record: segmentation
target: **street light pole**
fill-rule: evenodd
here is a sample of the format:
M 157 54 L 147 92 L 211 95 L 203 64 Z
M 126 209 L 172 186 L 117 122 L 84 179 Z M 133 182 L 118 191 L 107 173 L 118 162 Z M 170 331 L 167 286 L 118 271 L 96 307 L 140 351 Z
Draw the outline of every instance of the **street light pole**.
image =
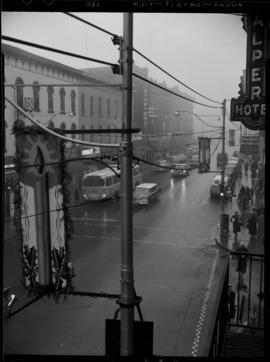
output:
M 121 356 L 132 356 L 134 353 L 133 329 L 134 315 L 134 296 L 133 255 L 133 225 L 132 202 L 133 193 L 132 186 L 132 151 L 131 132 L 123 133 L 120 152 L 121 162 L 121 217 L 122 221 L 121 226 L 121 292 L 119 301 L 121 316 L 120 338 L 121 344 Z M 132 65 L 133 61 L 132 57 L 133 39 L 133 13 L 124 13 L 123 38 L 122 48 L 123 64 L 123 129 L 131 130 L 132 110 Z
M 220 225 L 220 237 L 221 241 L 223 241 L 224 233 L 225 213 L 224 215 L 225 205 L 224 199 L 225 197 L 225 126 L 226 106 L 226 99 L 223 100 L 222 113 L 223 118 L 222 133 L 222 157 L 221 178 L 221 182 L 220 186 L 221 190 L 220 194 L 221 198 L 221 206 Z

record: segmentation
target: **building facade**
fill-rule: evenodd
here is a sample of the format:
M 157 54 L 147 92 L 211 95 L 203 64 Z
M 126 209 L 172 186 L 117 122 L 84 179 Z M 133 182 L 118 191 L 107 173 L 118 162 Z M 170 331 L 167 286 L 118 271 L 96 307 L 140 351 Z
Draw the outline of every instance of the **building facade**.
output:
M 59 128 L 68 130 L 89 129 L 120 128 L 122 124 L 121 119 L 122 101 L 120 87 L 111 87 L 101 80 L 94 78 L 82 71 L 49 59 L 7 44 L 2 44 L 2 53 L 4 57 L 4 92 L 6 97 L 17 104 L 36 120 L 42 124 L 54 128 Z M 7 166 L 14 164 L 15 146 L 15 137 L 12 131 L 15 122 L 19 122 L 29 126 L 33 123 L 6 101 L 4 114 L 5 126 L 4 150 L 6 171 L 5 176 L 7 214 L 12 216 L 13 210 L 9 200 L 13 200 L 13 189 L 16 182 L 16 173 Z M 83 170 L 88 166 L 80 161 L 67 164 L 72 177 L 71 190 L 71 201 L 79 198 L 79 185 Z M 75 139 L 83 139 L 87 141 L 114 143 L 119 140 L 119 134 L 111 135 L 72 134 L 66 136 Z M 81 157 L 83 147 L 67 141 L 66 146 L 67 150 L 66 158 Z M 102 148 L 89 147 L 94 155 L 98 156 L 102 152 Z

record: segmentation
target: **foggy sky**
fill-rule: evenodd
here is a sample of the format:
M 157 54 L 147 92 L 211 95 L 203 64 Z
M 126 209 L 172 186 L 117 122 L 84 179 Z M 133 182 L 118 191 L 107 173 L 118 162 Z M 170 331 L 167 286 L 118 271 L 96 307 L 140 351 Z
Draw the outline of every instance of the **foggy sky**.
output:
M 133 17 L 133 47 L 184 83 L 209 98 L 220 101 L 238 96 L 240 77 L 246 66 L 246 34 L 242 27 L 241 16 L 226 14 L 135 13 Z M 62 13 L 2 12 L 2 35 L 9 36 L 29 41 L 113 63 L 117 63 L 119 56 L 117 46 L 113 45 L 110 35 L 78 21 Z M 123 13 L 76 13 L 76 15 L 98 26 L 118 35 L 123 35 Z M 20 47 L 31 52 L 60 62 L 76 68 L 81 68 L 101 66 L 100 64 L 64 56 L 30 47 L 8 42 L 11 46 Z M 173 86 L 178 83 L 165 74 L 134 52 L 133 58 L 136 65 L 149 68 L 149 75 L 157 81 L 166 81 L 168 86 Z M 194 112 L 200 115 L 217 114 L 221 111 L 195 105 Z M 178 84 L 180 90 L 193 97 L 199 102 L 215 106 L 215 104 L 202 98 L 184 87 Z M 208 122 L 215 123 L 217 118 L 213 117 L 208 119 Z M 229 112 L 229 100 L 226 105 Z

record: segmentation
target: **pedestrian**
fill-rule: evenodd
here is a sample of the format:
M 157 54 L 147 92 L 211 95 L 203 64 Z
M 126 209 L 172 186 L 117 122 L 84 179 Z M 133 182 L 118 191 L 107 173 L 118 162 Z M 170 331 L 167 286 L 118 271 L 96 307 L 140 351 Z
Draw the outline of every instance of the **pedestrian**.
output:
M 228 317 L 229 321 L 235 317 L 235 293 L 232 289 L 232 286 L 230 285 L 228 285 Z
M 247 185 L 245 188 L 245 192 L 247 196 L 248 201 L 250 201 L 251 194 L 251 190 Z
M 245 216 L 247 205 L 246 205 L 247 203 L 245 191 L 245 189 L 243 188 L 244 191 L 242 191 L 240 190 L 238 198 L 239 210 L 240 208 L 242 218 L 246 217 Z
M 254 200 L 253 202 L 254 191 L 255 191 L 253 187 L 254 186 L 251 186 L 250 191 L 250 195 L 251 205 L 253 205 L 253 204 Z
M 244 185 L 241 185 L 241 187 L 239 191 L 239 197 L 240 195 L 240 194 L 245 193 L 245 189 Z
M 260 209 L 259 214 L 257 221 L 258 233 L 258 239 L 262 245 L 263 243 L 264 245 L 264 209 Z
M 243 226 L 242 220 L 241 219 L 237 211 L 235 211 L 234 216 L 233 214 L 230 221 L 232 222 L 233 226 L 233 232 L 235 236 L 235 240 L 237 240 L 237 236 L 238 232 L 242 231 L 241 230 L 241 226 Z
M 257 232 L 257 218 L 256 213 L 252 212 L 251 216 L 249 218 L 247 223 L 247 227 L 251 236 L 251 240 L 254 240 L 256 236 Z

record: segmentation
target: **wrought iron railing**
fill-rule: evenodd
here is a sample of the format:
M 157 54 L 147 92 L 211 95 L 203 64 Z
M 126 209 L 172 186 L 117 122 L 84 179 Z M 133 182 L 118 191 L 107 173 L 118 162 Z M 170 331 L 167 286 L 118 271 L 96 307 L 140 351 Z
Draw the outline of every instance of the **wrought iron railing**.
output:
M 252 254 L 245 252 L 230 252 L 229 261 L 225 274 L 224 283 L 221 287 L 220 299 L 217 300 L 218 306 L 218 311 L 216 317 L 215 325 L 212 336 L 211 347 L 209 351 L 209 356 L 214 357 L 221 356 L 223 348 L 223 344 L 226 333 L 231 328 L 236 327 L 240 332 L 247 328 L 255 331 L 264 329 L 264 255 L 258 254 Z

